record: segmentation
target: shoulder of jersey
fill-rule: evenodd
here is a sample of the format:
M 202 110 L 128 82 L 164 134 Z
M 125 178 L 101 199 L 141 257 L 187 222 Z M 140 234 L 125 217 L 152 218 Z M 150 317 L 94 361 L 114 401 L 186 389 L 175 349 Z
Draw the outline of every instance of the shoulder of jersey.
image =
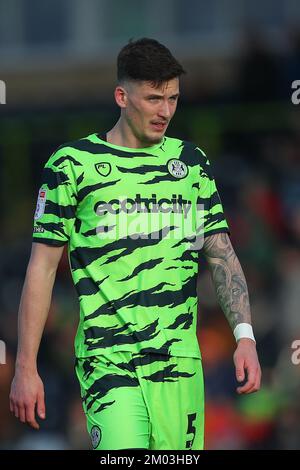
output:
M 88 144 L 95 143 L 93 138 L 97 134 L 90 134 L 88 135 L 83 137 L 75 140 L 66 142 L 60 145 L 55 152 L 55 153 L 60 152 L 66 152 L 68 148 L 69 149 L 80 150 L 84 150 L 85 144 L 88 148 Z M 105 144 L 105 142 L 102 143 Z
M 170 137 L 166 137 L 165 144 L 171 146 L 183 147 L 184 148 L 190 151 L 199 151 L 200 153 L 201 154 L 206 157 L 206 155 L 204 151 L 197 145 L 193 142 L 187 140 L 183 140 L 176 138 Z
M 72 141 L 66 142 L 62 144 L 54 150 L 47 163 L 47 165 L 53 165 L 58 166 L 62 162 L 67 159 L 71 163 L 73 162 L 76 166 L 76 159 L 74 159 L 76 152 L 84 151 L 91 152 L 92 147 L 95 143 L 92 139 L 93 134 Z M 78 157 L 78 153 L 75 158 Z

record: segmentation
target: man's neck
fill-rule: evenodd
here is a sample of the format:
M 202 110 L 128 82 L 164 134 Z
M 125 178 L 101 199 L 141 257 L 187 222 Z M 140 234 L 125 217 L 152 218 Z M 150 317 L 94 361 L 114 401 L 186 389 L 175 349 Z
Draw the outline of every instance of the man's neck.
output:
M 152 146 L 151 144 L 144 142 L 140 141 L 131 131 L 129 127 L 123 124 L 122 120 L 120 119 L 111 130 L 107 132 L 106 137 L 107 142 L 111 143 L 111 144 L 123 147 L 130 148 L 144 148 Z

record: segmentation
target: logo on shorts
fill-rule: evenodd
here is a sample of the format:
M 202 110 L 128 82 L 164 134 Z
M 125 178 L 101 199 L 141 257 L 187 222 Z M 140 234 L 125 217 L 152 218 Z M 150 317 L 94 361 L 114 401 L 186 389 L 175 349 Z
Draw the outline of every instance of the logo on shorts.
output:
M 101 162 L 96 164 L 95 165 L 96 170 L 100 175 L 104 176 L 108 176 L 109 175 L 111 171 L 111 167 L 110 163 L 106 162 Z
M 93 426 L 91 430 L 91 437 L 93 449 L 97 448 L 101 440 L 101 431 L 99 427 L 97 426 Z
M 46 196 L 47 190 L 42 188 L 40 188 L 39 192 L 38 197 L 34 219 L 37 220 L 42 217 L 42 216 L 44 213 L 46 202 Z
M 170 174 L 176 178 L 181 179 L 187 176 L 188 172 L 188 169 L 185 163 L 178 159 L 170 159 L 168 163 L 168 170 Z

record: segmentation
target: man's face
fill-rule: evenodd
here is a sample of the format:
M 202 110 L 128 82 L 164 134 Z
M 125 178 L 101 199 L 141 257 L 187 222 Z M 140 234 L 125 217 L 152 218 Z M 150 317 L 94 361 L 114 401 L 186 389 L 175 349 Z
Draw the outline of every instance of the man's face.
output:
M 174 78 L 157 87 L 150 82 L 143 81 L 137 82 L 127 82 L 124 86 L 124 97 L 125 105 L 122 109 L 122 115 L 133 134 L 142 147 L 156 144 L 161 141 L 176 110 L 179 93 L 179 78 Z

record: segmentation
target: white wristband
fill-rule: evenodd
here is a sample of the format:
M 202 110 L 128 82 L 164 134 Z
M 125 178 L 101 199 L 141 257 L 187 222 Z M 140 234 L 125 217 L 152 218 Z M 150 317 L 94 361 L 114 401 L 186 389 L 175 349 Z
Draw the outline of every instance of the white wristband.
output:
M 252 327 L 250 324 L 246 323 L 239 323 L 235 328 L 233 332 L 234 336 L 236 340 L 237 341 L 242 338 L 249 338 L 253 340 L 255 343 L 255 340 Z

